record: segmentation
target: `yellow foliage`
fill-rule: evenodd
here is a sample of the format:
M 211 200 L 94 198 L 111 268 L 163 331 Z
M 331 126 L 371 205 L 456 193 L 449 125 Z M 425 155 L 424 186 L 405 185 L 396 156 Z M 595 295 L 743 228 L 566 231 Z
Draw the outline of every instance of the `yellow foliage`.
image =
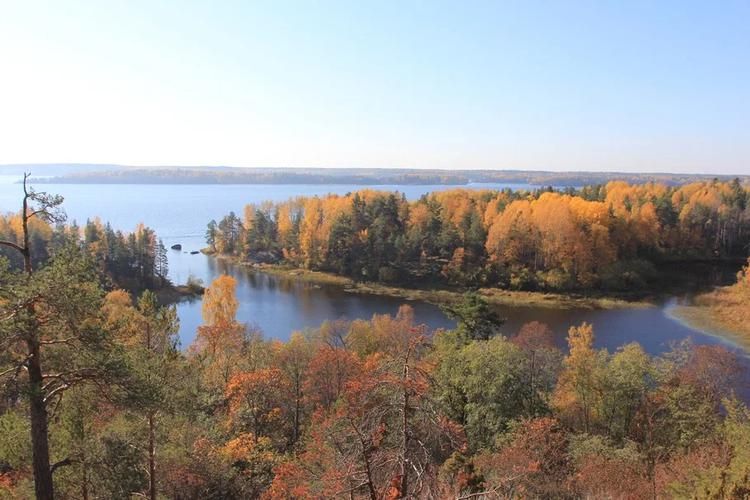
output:
M 235 322 L 236 313 L 239 305 L 235 295 L 236 281 L 233 277 L 225 274 L 219 277 L 213 281 L 209 288 L 206 289 L 202 305 L 202 312 L 204 323 L 208 326 L 212 326 L 228 324 Z

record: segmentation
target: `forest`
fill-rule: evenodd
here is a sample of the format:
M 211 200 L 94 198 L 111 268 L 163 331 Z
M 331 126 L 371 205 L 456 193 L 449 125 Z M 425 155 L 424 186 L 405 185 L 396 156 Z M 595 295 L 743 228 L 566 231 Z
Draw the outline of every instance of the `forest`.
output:
M 747 406 L 746 360 L 720 346 L 677 344 L 664 354 L 651 357 L 635 342 L 611 352 L 594 347 L 595 330 L 586 323 L 569 328 L 566 350 L 555 344 L 549 326 L 533 321 L 509 336 L 498 333 L 503 322 L 479 294 L 469 293 L 444 311 L 458 323 L 454 330 L 430 331 L 417 321 L 410 306 L 366 320 L 329 321 L 317 328 L 292 334 L 287 342 L 263 338 L 263 333 L 238 322 L 235 278 L 223 274 L 207 288 L 202 304 L 203 320 L 192 345 L 181 346 L 176 335 L 178 322 L 174 306 L 160 305 L 151 290 L 130 293 L 111 281 L 112 268 L 101 264 L 107 257 L 107 227 L 93 222 L 88 230 L 64 231 L 70 238 L 51 238 L 61 223 L 59 198 L 27 189 L 21 211 L 9 219 L 15 238 L 0 242 L 21 264 L 0 258 L 0 498 L 200 499 L 415 498 L 742 498 L 750 494 L 750 411 Z M 373 193 L 368 200 L 392 200 L 403 210 L 413 208 L 393 195 Z M 730 253 L 737 241 L 727 232 L 718 251 Z M 534 200 L 511 200 L 532 205 L 535 201 L 572 195 L 542 193 Z M 745 294 L 750 262 L 737 281 Z M 355 195 L 327 200 L 347 206 Z M 715 184 L 714 190 L 731 194 L 732 185 Z
M 663 263 L 730 260 L 744 261 L 750 244 L 750 188 L 736 179 L 725 183 L 715 180 L 674 187 L 663 184 L 628 184 L 621 181 L 575 189 L 542 189 L 531 192 L 457 189 L 431 193 L 412 203 L 398 193 L 364 190 L 341 196 L 301 197 L 282 202 L 246 206 L 242 215 L 231 213 L 218 222 L 211 220 L 206 231 L 209 250 L 254 262 L 276 263 L 332 272 L 358 280 L 395 284 L 472 287 L 488 286 L 514 290 L 571 291 L 648 291 L 664 284 Z
M 130 233 L 115 230 L 108 224 L 103 224 L 99 219 L 87 221 L 82 228 L 74 222 L 67 225 L 61 211 L 48 222 L 35 217 L 27 220 L 28 246 L 33 267 L 46 263 L 52 255 L 72 246 L 79 247 L 90 259 L 101 275 L 105 277 L 109 285 L 135 292 L 146 290 L 158 290 L 172 284 L 168 280 L 168 262 L 166 248 L 153 230 L 141 224 Z M 24 244 L 24 221 L 20 214 L 0 214 L 0 240 L 5 241 L 6 245 L 0 245 L 0 258 L 5 258 L 11 268 L 23 269 L 23 255 L 14 247 Z
M 677 186 L 695 182 L 712 180 L 716 176 L 695 174 L 588 172 L 564 172 L 505 170 L 461 170 L 398 168 L 282 168 L 202 167 L 184 167 L 176 166 L 143 168 L 119 165 L 87 165 L 64 164 L 60 165 L 34 165 L 33 169 L 40 177 L 33 179 L 38 183 L 65 184 L 277 184 L 344 185 L 465 185 L 471 183 L 493 183 L 567 187 L 601 184 L 619 180 L 635 184 L 658 183 Z M 0 173 L 13 173 L 20 174 L 30 169 L 30 165 L 0 165 Z M 727 182 L 732 180 L 731 176 L 721 175 L 718 179 Z M 750 176 L 742 176 L 741 180 L 750 182 Z

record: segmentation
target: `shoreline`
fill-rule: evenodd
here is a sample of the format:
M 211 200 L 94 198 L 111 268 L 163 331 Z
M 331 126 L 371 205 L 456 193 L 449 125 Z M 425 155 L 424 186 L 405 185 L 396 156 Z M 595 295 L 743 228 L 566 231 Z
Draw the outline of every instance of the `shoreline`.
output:
M 283 277 L 320 286 L 338 286 L 348 293 L 389 296 L 410 301 L 418 300 L 436 305 L 455 303 L 467 292 L 461 290 L 445 288 L 444 289 L 410 288 L 387 285 L 371 282 L 359 283 L 349 278 L 327 272 L 310 270 L 277 264 L 262 264 L 243 261 L 234 256 L 220 255 L 205 249 L 203 253 L 214 258 L 223 260 L 251 271 Z M 476 290 L 488 303 L 500 306 L 529 307 L 543 307 L 553 309 L 618 309 L 656 307 L 655 301 L 644 298 L 631 300 L 614 296 L 586 296 L 571 294 L 540 292 L 514 291 L 488 287 Z
M 196 289 L 186 284 L 182 285 L 173 285 L 154 291 L 160 304 L 165 305 L 174 305 L 184 301 L 191 301 L 203 295 L 205 288 Z
M 696 297 L 693 303 L 688 305 L 674 305 L 670 312 L 676 320 L 683 322 L 692 328 L 720 337 L 750 353 L 750 324 L 738 321 L 730 308 L 737 305 L 727 298 L 727 290 L 732 287 L 720 287 L 713 291 Z

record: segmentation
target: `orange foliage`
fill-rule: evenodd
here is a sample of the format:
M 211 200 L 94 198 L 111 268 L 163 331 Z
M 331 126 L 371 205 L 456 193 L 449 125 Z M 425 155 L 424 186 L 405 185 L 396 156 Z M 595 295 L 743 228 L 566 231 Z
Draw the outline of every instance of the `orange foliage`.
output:
M 226 387 L 225 394 L 229 404 L 229 415 L 230 423 L 236 427 L 243 428 L 249 428 L 255 442 L 262 436 L 268 435 L 269 431 L 278 426 L 285 412 L 283 397 L 289 393 L 288 382 L 279 368 L 267 368 L 253 371 L 236 373 L 229 380 Z
M 202 311 L 204 322 L 207 326 L 213 326 L 226 325 L 235 322 L 236 313 L 239 305 L 235 295 L 236 284 L 236 280 L 231 276 L 224 274 L 214 280 L 211 284 L 205 291 L 202 304 Z
M 362 372 L 362 365 L 358 357 L 350 351 L 340 348 L 323 345 L 315 353 L 309 363 L 303 388 L 307 401 L 313 408 L 317 407 L 330 408 L 337 400 L 350 380 Z
M 513 438 L 509 445 L 503 448 L 499 452 L 481 455 L 476 460 L 476 466 L 485 478 L 487 485 L 491 489 L 514 496 L 533 498 L 546 498 L 552 496 L 558 496 L 565 491 L 565 483 L 571 468 L 567 454 L 568 440 L 565 432 L 560 424 L 553 418 L 545 417 L 536 419 L 523 421 L 520 426 L 513 434 Z

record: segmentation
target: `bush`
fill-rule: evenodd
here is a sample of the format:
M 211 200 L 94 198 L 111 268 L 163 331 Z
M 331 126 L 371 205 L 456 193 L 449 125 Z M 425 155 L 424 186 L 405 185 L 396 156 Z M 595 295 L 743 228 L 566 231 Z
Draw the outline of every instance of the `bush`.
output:
M 198 278 L 191 274 L 190 274 L 187 280 L 186 285 L 191 292 L 196 294 L 201 293 L 204 289 L 204 285 L 202 280 Z
M 575 281 L 573 277 L 568 273 L 560 269 L 553 269 L 546 272 L 538 272 L 538 281 L 543 284 L 544 288 L 552 290 L 566 290 L 574 287 Z
M 609 290 L 619 290 L 623 291 L 632 290 L 639 290 L 647 287 L 649 281 L 654 279 L 658 272 L 650 262 L 640 260 L 614 262 L 601 271 L 601 279 L 602 287 Z
M 394 283 L 398 281 L 399 275 L 398 270 L 392 267 L 384 266 L 379 268 L 378 273 L 378 281 L 386 283 Z
M 528 268 L 522 268 L 511 270 L 509 284 L 511 289 L 516 290 L 532 290 L 536 288 L 536 280 L 534 275 Z

